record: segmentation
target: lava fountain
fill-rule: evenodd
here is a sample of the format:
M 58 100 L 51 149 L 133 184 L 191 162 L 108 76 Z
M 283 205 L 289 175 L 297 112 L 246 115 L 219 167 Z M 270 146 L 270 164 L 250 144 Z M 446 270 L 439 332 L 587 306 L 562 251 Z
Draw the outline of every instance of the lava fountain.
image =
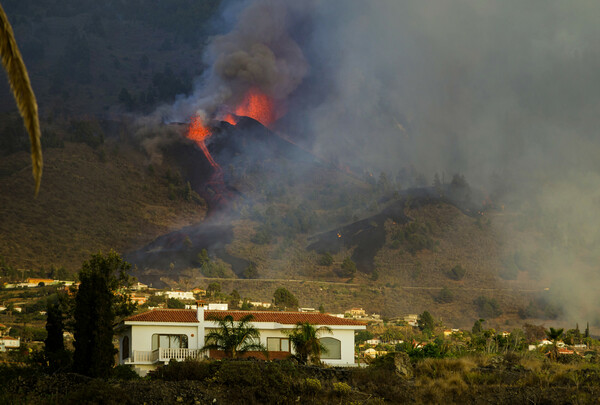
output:
M 275 121 L 279 118 L 276 114 L 273 99 L 256 88 L 251 88 L 246 93 L 240 103 L 233 108 L 233 113 L 228 113 L 221 119 L 235 126 L 240 119 L 237 117 L 243 116 L 251 118 L 261 123 L 266 127 L 270 128 Z
M 210 178 L 206 185 L 213 193 L 212 200 L 217 204 L 223 201 L 225 197 L 226 189 L 224 181 L 222 168 L 220 166 L 212 157 L 206 145 L 206 139 L 210 137 L 212 134 L 210 130 L 204 123 L 201 117 L 195 116 L 191 118 L 188 130 L 187 137 L 195 142 L 202 151 L 211 166 L 213 170 Z

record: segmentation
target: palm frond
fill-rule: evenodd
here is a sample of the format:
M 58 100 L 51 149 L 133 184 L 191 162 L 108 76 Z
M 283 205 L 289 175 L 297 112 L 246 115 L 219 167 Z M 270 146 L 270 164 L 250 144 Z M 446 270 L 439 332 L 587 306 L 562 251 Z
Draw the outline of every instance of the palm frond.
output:
M 4 11 L 0 4 L 0 54 L 2 59 L 2 63 L 7 73 L 10 86 L 18 106 L 20 113 L 23 118 L 25 126 L 29 134 L 31 145 L 32 167 L 35 184 L 35 195 L 37 196 L 40 187 L 43 167 L 43 163 L 41 143 L 41 133 L 38 115 L 38 108 L 36 100 L 25 65 L 17 45 L 12 28 Z

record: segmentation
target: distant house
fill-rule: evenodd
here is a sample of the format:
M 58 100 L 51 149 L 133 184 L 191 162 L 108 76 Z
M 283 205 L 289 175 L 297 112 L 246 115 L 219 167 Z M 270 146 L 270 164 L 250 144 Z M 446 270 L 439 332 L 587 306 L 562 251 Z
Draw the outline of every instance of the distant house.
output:
M 144 304 L 148 301 L 148 297 L 144 295 L 138 295 L 132 294 L 130 297 L 130 301 L 139 305 L 143 305 Z
M 365 311 L 363 308 L 352 308 L 349 310 L 345 312 L 349 314 L 353 317 L 364 317 L 366 316 L 366 312 Z
M 448 338 L 452 336 L 454 334 L 460 334 L 460 329 L 453 328 L 451 329 L 445 329 L 443 332 L 444 338 Z
M 203 301 L 197 301 L 197 304 L 187 304 L 185 305 L 185 309 L 191 309 L 196 310 L 198 307 L 199 304 L 204 310 L 208 310 L 215 311 L 215 310 L 224 311 L 228 310 L 228 303 L 207 303 Z
M 367 348 L 363 353 L 365 357 L 367 357 L 374 358 L 378 356 L 382 356 L 388 353 L 387 351 L 379 351 L 373 348 Z
M 204 296 L 205 294 L 206 296 L 206 290 L 199 288 L 195 288 L 191 291 L 195 294 Z
M 168 298 L 172 298 L 182 300 L 195 300 L 194 293 L 191 291 L 166 291 L 164 292 L 157 292 L 156 295 L 163 295 L 167 297 Z
M 272 303 L 268 302 L 255 301 L 251 301 L 248 303 L 254 307 L 270 308 L 272 305 Z
M 206 356 L 199 350 L 203 347 L 205 335 L 219 326 L 211 317 L 231 315 L 236 321 L 249 314 L 254 316 L 252 323 L 260 332 L 260 341 L 268 350 L 270 359 L 286 358 L 293 350 L 285 332 L 292 329 L 299 322 L 309 322 L 317 327 L 326 326 L 331 329 L 331 334 L 326 333 L 321 335 L 320 340 L 329 350 L 320 357 L 324 363 L 332 365 L 354 365 L 354 331 L 366 329 L 365 323 L 349 319 L 343 319 L 319 313 L 256 311 L 209 311 L 200 306 L 200 309 L 163 309 L 150 311 L 129 317 L 122 321 L 117 328 L 119 344 L 119 364 L 132 365 L 140 375 L 144 375 L 149 371 L 172 360 L 182 360 L 186 358 L 196 358 Z M 224 353 L 217 351 L 209 351 L 208 357 L 221 358 Z M 262 353 L 253 353 L 257 357 L 262 357 Z
M 58 284 L 59 280 L 50 279 L 42 278 L 27 278 L 25 282 L 26 283 L 20 283 L 19 286 L 27 287 L 31 288 L 40 286 L 44 286 Z
M 8 349 L 20 348 L 20 338 L 16 338 L 9 336 L 2 336 L 4 337 L 0 337 L 0 351 L 5 351 Z
M 378 345 L 382 343 L 381 339 L 377 338 L 371 338 L 373 339 L 366 340 L 365 343 L 370 345 L 374 345 L 374 346 Z
M 404 317 L 404 322 L 405 322 L 409 325 L 414 327 L 418 326 L 418 323 L 419 315 L 415 314 L 409 314 Z
M 140 282 L 134 283 L 131 287 L 132 290 L 136 291 L 148 289 L 148 285 L 145 284 Z

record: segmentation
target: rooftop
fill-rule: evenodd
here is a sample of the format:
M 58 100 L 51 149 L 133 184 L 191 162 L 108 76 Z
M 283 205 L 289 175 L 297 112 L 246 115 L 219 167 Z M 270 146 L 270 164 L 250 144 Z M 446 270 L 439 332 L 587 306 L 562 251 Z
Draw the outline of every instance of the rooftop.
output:
M 294 325 L 300 322 L 307 322 L 318 325 L 354 325 L 361 326 L 365 323 L 349 319 L 340 318 L 325 314 L 319 313 L 284 312 L 270 311 L 228 311 L 219 310 L 217 311 L 204 311 L 204 319 L 209 320 L 215 317 L 224 317 L 230 315 L 235 321 L 239 321 L 245 316 L 249 314 L 254 316 L 253 322 L 273 322 L 284 324 Z M 196 310 L 190 309 L 155 309 L 126 318 L 125 321 L 142 322 L 165 322 L 194 323 L 198 322 L 196 316 Z

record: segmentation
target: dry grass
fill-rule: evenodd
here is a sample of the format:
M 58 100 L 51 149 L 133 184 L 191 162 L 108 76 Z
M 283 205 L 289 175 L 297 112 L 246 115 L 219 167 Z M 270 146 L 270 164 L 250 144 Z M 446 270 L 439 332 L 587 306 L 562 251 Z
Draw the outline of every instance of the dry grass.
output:
M 109 152 L 105 163 L 99 158 L 98 153 L 86 145 L 68 143 L 64 149 L 50 149 L 46 151 L 45 186 L 35 201 L 31 197 L 32 188 L 28 178 L 27 167 L 20 164 L 27 159 L 26 153 L 17 153 L 2 159 L 0 163 L 0 221 L 0 253 L 13 266 L 24 269 L 55 266 L 63 266 L 71 270 L 77 269 L 90 253 L 113 248 L 122 251 L 143 245 L 159 235 L 173 229 L 202 220 L 206 210 L 194 203 L 168 199 L 168 186 L 159 174 L 151 175 L 146 172 L 144 157 L 138 152 L 121 147 L 119 153 Z

